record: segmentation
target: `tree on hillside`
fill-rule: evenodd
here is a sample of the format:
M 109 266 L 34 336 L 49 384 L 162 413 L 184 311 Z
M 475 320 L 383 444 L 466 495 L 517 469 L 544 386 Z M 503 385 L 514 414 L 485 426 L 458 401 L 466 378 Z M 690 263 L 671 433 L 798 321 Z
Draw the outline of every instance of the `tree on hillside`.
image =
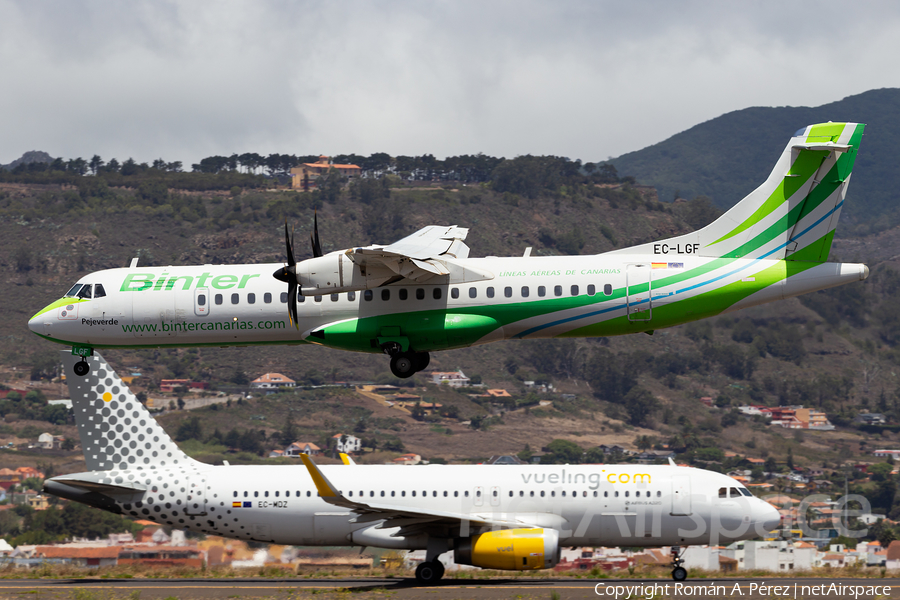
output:
M 624 397 L 623 401 L 627 412 L 629 416 L 629 423 L 635 426 L 646 427 L 651 425 L 651 417 L 656 411 L 660 407 L 660 403 L 652 393 L 644 388 L 637 386 L 631 389 Z

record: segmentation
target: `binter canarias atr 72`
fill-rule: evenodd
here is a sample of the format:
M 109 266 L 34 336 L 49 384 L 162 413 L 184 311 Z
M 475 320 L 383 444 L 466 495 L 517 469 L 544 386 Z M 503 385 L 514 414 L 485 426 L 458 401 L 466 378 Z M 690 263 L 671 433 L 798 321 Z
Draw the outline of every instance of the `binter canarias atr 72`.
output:
M 713 223 L 692 233 L 596 255 L 538 257 L 530 256 L 471 258 L 464 242 L 468 229 L 455 226 L 429 226 L 392 244 L 356 247 L 322 254 L 316 227 L 311 235 L 314 258 L 297 262 L 286 228 L 287 264 L 260 264 L 140 267 L 135 258 L 130 267 L 99 271 L 82 277 L 63 297 L 40 310 L 28 323 L 33 332 L 48 340 L 71 346 L 75 355 L 90 356 L 95 348 L 173 347 L 311 343 L 350 351 L 388 354 L 394 375 L 406 378 L 428 366 L 431 352 L 513 339 L 607 336 L 646 332 L 867 278 L 869 270 L 864 264 L 826 262 L 864 130 L 863 124 L 831 122 L 803 127 L 791 137 L 767 180 Z M 87 375 L 90 363 L 81 360 L 74 365 L 75 374 Z

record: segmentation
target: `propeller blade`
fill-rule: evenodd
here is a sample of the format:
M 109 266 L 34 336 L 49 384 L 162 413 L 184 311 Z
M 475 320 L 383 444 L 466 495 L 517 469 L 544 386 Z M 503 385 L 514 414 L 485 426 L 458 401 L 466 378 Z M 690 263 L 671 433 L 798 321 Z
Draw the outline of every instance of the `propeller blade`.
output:
M 296 263 L 293 251 L 293 245 L 292 241 L 293 235 L 289 235 L 287 221 L 285 223 L 285 238 L 287 257 L 288 265 L 293 267 Z
M 288 298 L 288 308 L 290 323 L 294 327 L 299 329 L 297 303 L 297 296 L 298 286 L 294 283 L 289 285 Z
M 311 243 L 313 255 L 315 257 L 321 257 L 323 254 L 321 246 L 318 232 L 317 219 L 317 210 L 314 214 L 314 227 L 313 231 L 310 236 Z

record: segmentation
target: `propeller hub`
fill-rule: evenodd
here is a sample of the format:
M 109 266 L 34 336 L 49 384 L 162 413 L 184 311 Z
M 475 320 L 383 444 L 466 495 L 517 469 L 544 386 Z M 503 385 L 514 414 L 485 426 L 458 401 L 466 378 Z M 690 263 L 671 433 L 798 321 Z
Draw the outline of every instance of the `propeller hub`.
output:
M 286 266 L 280 268 L 273 273 L 273 277 L 278 280 L 285 283 L 295 283 L 294 274 L 290 266 Z

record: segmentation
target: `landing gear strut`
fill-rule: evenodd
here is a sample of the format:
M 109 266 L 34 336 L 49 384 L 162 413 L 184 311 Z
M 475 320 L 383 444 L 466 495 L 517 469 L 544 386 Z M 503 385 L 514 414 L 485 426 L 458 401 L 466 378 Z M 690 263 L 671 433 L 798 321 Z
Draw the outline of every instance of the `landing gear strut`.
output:
M 672 558 L 672 578 L 676 581 L 682 581 L 686 580 L 688 574 L 686 569 L 683 567 L 684 561 L 681 557 L 683 553 L 682 549 L 678 546 L 672 546 L 670 553 Z
M 391 355 L 390 368 L 393 375 L 399 378 L 408 378 L 417 372 L 425 369 L 430 362 L 430 354 L 426 352 L 414 352 L 410 351 L 404 352 L 401 351 L 398 344 L 393 344 L 384 348 L 384 353 Z
M 84 357 L 82 360 L 76 363 L 73 368 L 75 375 L 82 377 L 87 375 L 90 370 L 89 364 Z
M 443 577 L 444 573 L 444 565 L 438 560 L 436 559 L 432 561 L 421 563 L 416 569 L 415 575 L 418 582 L 424 585 L 430 585 L 435 583 Z

